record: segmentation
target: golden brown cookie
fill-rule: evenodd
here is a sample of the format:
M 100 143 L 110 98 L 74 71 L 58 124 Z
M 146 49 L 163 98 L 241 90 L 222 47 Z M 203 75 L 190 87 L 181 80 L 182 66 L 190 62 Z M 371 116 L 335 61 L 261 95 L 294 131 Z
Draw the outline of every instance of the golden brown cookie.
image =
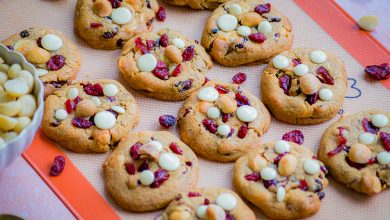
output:
M 390 173 L 389 169 L 390 163 L 390 113 L 379 110 L 370 110 L 366 111 L 343 115 L 340 119 L 329 127 L 325 132 L 322 137 L 318 154 L 319 158 L 328 166 L 330 172 L 335 179 L 356 191 L 371 195 L 377 194 L 390 186 Z
M 132 128 L 136 126 L 139 120 L 139 112 L 134 98 L 118 81 L 105 79 L 107 80 L 85 81 L 75 81 L 71 84 L 67 85 L 56 91 L 46 99 L 42 125 L 42 129 L 45 134 L 64 148 L 71 151 L 79 153 L 89 153 L 94 152 L 99 153 L 106 152 L 111 148 L 116 146 L 121 138 L 127 134 Z
M 198 180 L 199 170 L 198 160 L 196 156 L 190 148 L 169 132 L 163 131 L 152 132 L 150 131 L 143 131 L 136 133 L 130 133 L 120 142 L 118 146 L 103 164 L 106 189 L 108 193 L 118 205 L 127 210 L 139 212 L 151 211 L 166 207 L 175 197 L 179 192 L 186 191 L 196 186 Z
M 201 46 L 176 31 L 167 29 L 163 29 L 156 33 L 145 33 L 136 36 L 127 42 L 124 47 L 121 56 L 118 61 L 118 67 L 123 77 L 130 87 L 148 96 L 163 100 L 169 100 L 176 101 L 185 99 L 193 92 L 199 89 L 205 81 L 205 75 L 207 70 L 213 65 L 210 57 Z
M 318 124 L 331 119 L 335 116 L 343 104 L 347 85 L 347 77 L 344 62 L 331 53 L 325 51 L 308 48 L 297 48 L 282 53 L 274 57 L 270 62 L 262 75 L 261 84 L 261 88 L 262 100 L 276 118 L 281 121 L 291 124 Z
M 118 48 L 122 48 L 124 41 L 126 41 L 135 35 L 151 30 L 155 14 L 158 10 L 159 6 L 156 0 L 89 0 L 78 0 L 75 11 L 75 20 L 74 27 L 76 34 L 92 47 L 98 49 L 103 49 L 112 50 Z
M 229 0 L 165 0 L 167 3 L 178 6 L 186 6 L 195 9 L 214 9 L 218 7 L 221 4 L 228 1 Z
M 239 220 L 255 220 L 256 218 L 253 212 L 242 200 L 235 192 L 224 188 L 203 188 L 201 189 L 192 189 L 189 191 L 182 192 L 177 195 L 176 199 L 171 202 L 162 215 L 162 220 L 173 220 L 196 219 L 201 219 L 230 220 L 234 219 Z
M 186 143 L 200 156 L 212 161 L 229 162 L 234 161 L 251 149 L 259 145 L 260 136 L 267 131 L 270 125 L 270 114 L 260 100 L 250 93 L 236 85 L 214 81 L 209 81 L 197 92 L 193 93 L 185 102 L 181 108 L 178 115 L 178 125 L 181 138 Z
M 243 156 L 235 162 L 233 173 L 233 182 L 235 187 L 242 195 L 245 198 L 262 210 L 268 217 L 275 219 L 295 219 L 308 217 L 317 213 L 320 207 L 320 201 L 326 194 L 322 191 L 328 186 L 328 181 L 325 177 L 327 170 L 323 163 L 316 159 L 313 153 L 304 146 L 291 142 L 281 140 L 274 143 L 266 143 Z
M 293 34 L 291 25 L 289 20 L 272 5 L 259 0 L 232 0 L 220 6 L 215 10 L 207 21 L 203 32 L 201 41 L 203 46 L 217 62 L 225 66 L 236 66 L 249 63 L 256 61 L 264 61 L 281 52 L 291 48 L 293 40 Z

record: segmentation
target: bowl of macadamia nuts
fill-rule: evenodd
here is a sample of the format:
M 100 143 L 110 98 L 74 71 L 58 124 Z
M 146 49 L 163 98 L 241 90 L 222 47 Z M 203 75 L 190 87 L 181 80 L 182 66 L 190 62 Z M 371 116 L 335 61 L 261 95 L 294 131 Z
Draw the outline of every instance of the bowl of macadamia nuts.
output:
M 34 138 L 35 134 L 41 123 L 43 112 L 43 102 L 44 88 L 36 73 L 35 67 L 27 61 L 22 54 L 11 50 L 0 43 L 0 170 L 11 164 L 22 152 L 28 148 Z

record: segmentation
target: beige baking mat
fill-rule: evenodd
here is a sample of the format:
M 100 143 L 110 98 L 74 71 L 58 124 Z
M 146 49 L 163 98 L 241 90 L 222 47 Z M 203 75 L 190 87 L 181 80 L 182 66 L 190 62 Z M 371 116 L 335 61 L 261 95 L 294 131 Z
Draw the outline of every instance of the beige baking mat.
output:
M 4 39 L 8 36 L 29 27 L 38 26 L 45 26 L 61 30 L 81 48 L 83 59 L 79 79 L 100 79 L 104 78 L 119 79 L 116 61 L 120 51 L 103 51 L 90 48 L 73 34 L 73 17 L 76 0 L 38 0 L 12 1 L 0 0 L 0 18 L 2 25 L 0 33 L 0 39 Z M 358 98 L 347 98 L 342 110 L 349 113 L 372 108 L 377 108 L 390 111 L 390 92 L 383 86 L 378 83 L 367 82 L 363 76 L 363 67 L 349 54 L 342 48 L 291 0 L 271 0 L 272 4 L 276 6 L 290 18 L 295 34 L 294 47 L 308 47 L 321 48 L 331 51 L 339 56 L 345 61 L 348 75 L 351 78 L 346 96 Z M 390 219 L 390 210 L 388 203 L 390 196 L 390 190 L 373 197 L 369 197 L 354 192 L 331 180 L 321 207 L 320 212 L 310 219 Z M 159 212 L 140 214 L 126 212 L 114 204 L 105 192 L 101 164 L 109 154 L 91 155 L 84 155 L 67 152 L 68 156 L 103 197 L 109 202 L 122 218 L 131 219 L 151 219 L 158 216 Z M 180 31 L 191 38 L 199 40 L 206 20 L 211 13 L 210 11 L 197 11 L 184 8 L 168 6 L 162 3 L 166 8 L 168 13 L 167 20 L 163 23 L 155 21 L 155 30 L 166 27 Z M 158 117 L 163 114 L 176 114 L 183 102 L 165 102 L 147 98 L 133 91 L 141 112 L 141 120 L 136 130 L 156 130 L 161 129 L 158 123 Z M 326 127 L 336 119 L 321 125 L 307 126 L 294 126 L 281 123 L 273 119 L 270 130 L 263 137 L 262 142 L 279 140 L 284 133 L 294 129 L 301 129 L 305 135 L 305 146 L 316 151 L 321 136 Z M 233 164 L 226 164 L 211 162 L 200 159 L 201 173 L 198 187 L 223 187 L 232 188 L 231 180 Z M 216 65 L 207 74 L 209 78 L 224 80 L 230 82 L 233 75 L 238 72 L 245 72 L 248 76 L 248 80 L 242 86 L 260 97 L 260 75 L 265 66 L 261 65 L 233 68 L 228 68 Z M 254 208 L 259 219 L 264 217 L 259 210 Z M 350 87 L 356 79 L 355 89 Z M 176 129 L 170 129 L 173 133 L 177 134 Z M 91 207 L 91 212 L 99 211 Z M 72 183 L 76 188 L 78 183 Z M 360 90 L 362 96 L 358 97 Z

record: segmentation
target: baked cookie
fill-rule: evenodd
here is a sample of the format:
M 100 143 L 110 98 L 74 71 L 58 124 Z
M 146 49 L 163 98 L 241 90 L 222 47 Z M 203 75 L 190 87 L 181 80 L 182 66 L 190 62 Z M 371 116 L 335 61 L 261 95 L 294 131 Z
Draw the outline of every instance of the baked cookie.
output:
M 178 6 L 187 6 L 194 9 L 213 9 L 217 8 L 220 4 L 227 2 L 229 0 L 165 0 L 167 3 Z
M 282 53 L 274 57 L 270 62 L 262 75 L 261 82 L 261 88 L 262 100 L 271 112 L 278 120 L 291 124 L 318 124 L 331 119 L 335 116 L 343 104 L 347 85 L 347 77 L 344 63 L 334 55 L 325 51 L 307 48 L 297 48 Z
M 13 35 L 1 43 L 23 54 L 29 62 L 31 62 L 37 69 L 37 73 L 45 86 L 45 95 L 50 94 L 63 85 L 70 82 L 75 79 L 79 71 L 82 60 L 79 49 L 61 32 L 53 29 L 45 28 L 30 28 Z
M 206 70 L 212 67 L 212 62 L 209 56 L 201 46 L 182 35 L 179 32 L 167 29 L 163 29 L 156 33 L 144 33 L 133 38 L 124 45 L 122 54 L 118 61 L 118 67 L 123 77 L 130 87 L 146 95 L 157 99 L 174 101 L 183 100 L 188 97 L 191 93 L 199 89 L 205 81 L 205 76 Z
M 357 191 L 370 195 L 378 193 L 390 186 L 390 125 L 389 121 L 390 117 L 390 113 L 378 110 L 369 110 L 348 115 L 346 114 L 328 128 L 323 135 L 321 141 L 318 156 L 328 167 L 332 175 L 336 180 Z
M 251 151 L 247 154 L 236 161 L 234 166 L 233 175 L 233 183 L 237 190 L 247 199 L 262 210 L 268 217 L 275 219 L 298 219 L 308 217 L 314 215 L 320 209 L 320 201 L 326 194 L 322 191 L 328 186 L 328 181 L 325 176 L 328 171 L 321 161 L 317 160 L 313 153 L 304 146 L 291 142 L 281 140 L 274 143 L 265 143 L 260 147 Z
M 75 21 L 74 25 L 75 33 L 93 48 L 112 50 L 118 48 L 122 48 L 123 42 L 138 34 L 152 30 L 152 24 L 159 7 L 156 0 L 78 0 L 75 11 Z
M 181 192 L 170 204 L 162 214 L 162 220 L 173 220 L 196 219 L 233 220 L 231 219 L 242 220 L 255 220 L 256 218 L 253 212 L 242 200 L 235 192 L 224 188 L 204 188 L 200 189 L 193 189 L 189 191 Z
M 293 40 L 293 34 L 291 25 L 288 19 L 283 14 L 276 10 L 274 6 L 269 3 L 265 4 L 260 0 L 232 0 L 218 7 L 207 21 L 203 32 L 201 41 L 203 46 L 217 62 L 225 66 L 236 66 L 249 63 L 256 61 L 264 61 L 281 52 L 291 48 Z
M 118 205 L 127 210 L 139 212 L 151 211 L 166 207 L 175 197 L 179 192 L 186 191 L 196 186 L 199 174 L 199 169 L 198 160 L 196 156 L 190 148 L 169 132 L 163 131 L 152 132 L 146 131 L 135 133 L 130 133 L 120 142 L 118 146 L 103 164 L 106 189 L 108 193 Z
M 209 81 L 197 92 L 193 93 L 185 102 L 178 113 L 178 125 L 181 138 L 186 143 L 200 156 L 212 161 L 229 162 L 234 161 L 251 149 L 259 145 L 260 136 L 267 131 L 270 125 L 270 114 L 260 100 L 250 93 L 237 85 L 213 81 Z
M 71 84 L 63 86 L 60 90 L 55 91 L 53 95 L 48 96 L 45 102 L 45 106 L 42 124 L 42 130 L 48 137 L 58 143 L 64 148 L 71 151 L 79 153 L 87 153 L 94 152 L 98 153 L 107 152 L 112 147 L 116 146 L 120 139 L 130 131 L 139 122 L 139 112 L 134 98 L 121 84 L 114 80 L 108 80 L 84 81 L 75 81 Z

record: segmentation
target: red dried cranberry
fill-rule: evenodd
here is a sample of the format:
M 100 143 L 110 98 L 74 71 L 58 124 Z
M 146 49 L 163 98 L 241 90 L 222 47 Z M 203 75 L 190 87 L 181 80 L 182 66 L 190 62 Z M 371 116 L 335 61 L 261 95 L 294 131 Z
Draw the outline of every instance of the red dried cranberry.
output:
M 245 138 L 248 132 L 248 126 L 245 124 L 243 125 L 239 128 L 237 136 L 242 139 Z
M 390 76 L 390 68 L 388 63 L 384 63 L 380 65 L 376 65 L 368 66 L 365 68 L 365 73 L 370 77 L 377 80 L 385 80 L 389 78 Z
M 130 156 L 134 159 L 139 159 L 140 157 L 140 156 L 138 152 L 139 150 L 142 145 L 142 144 L 138 142 L 134 144 L 130 149 Z
M 384 146 L 384 148 L 386 151 L 390 151 L 390 133 L 380 132 L 379 135 L 380 139 L 382 142 Z
M 160 41 L 159 42 L 162 47 L 167 47 L 169 43 L 168 42 L 168 35 L 167 34 L 163 34 L 162 36 L 161 34 Z
M 256 172 L 253 172 L 253 173 L 246 175 L 244 178 L 249 181 L 259 181 L 261 178 L 260 173 Z
M 150 53 L 147 46 L 143 43 L 141 38 L 139 37 L 135 39 L 135 47 L 141 51 L 142 53 L 143 54 Z
M 320 192 L 317 193 L 317 194 L 320 200 L 321 200 L 325 197 L 325 193 L 322 191 Z
M 379 132 L 379 128 L 376 128 L 370 121 L 369 122 L 367 118 L 363 118 L 362 123 L 363 128 L 365 132 L 369 132 L 370 133 L 375 134 Z
M 369 159 L 368 164 L 373 164 L 378 162 L 376 157 L 373 157 Z
M 291 80 L 290 76 L 286 75 L 283 75 L 283 76 L 279 78 L 279 87 L 283 90 L 286 95 L 288 95 L 289 91 L 289 90 L 291 87 Z
M 93 28 L 98 28 L 103 26 L 103 24 L 99 22 L 95 22 L 97 23 L 90 23 L 90 27 Z
M 176 86 L 174 87 L 177 87 L 178 91 L 181 92 L 189 90 L 192 86 L 193 79 L 192 81 L 192 79 L 189 79 L 184 81 L 180 81 L 174 85 Z
M 308 191 L 309 189 L 309 187 L 307 181 L 303 179 L 304 180 L 300 180 L 299 187 L 300 189 L 304 191 Z
M 328 172 L 328 168 L 327 170 L 326 166 L 320 166 L 321 171 L 325 173 L 326 175 Z
M 65 64 L 65 57 L 61 55 L 55 55 L 50 58 L 50 59 L 47 63 L 47 65 L 46 63 L 48 69 L 54 71 L 56 71 L 62 68 Z
M 152 50 L 155 46 L 156 44 L 154 40 L 146 40 L 146 45 L 148 49 L 148 50 Z
M 301 60 L 302 59 L 297 58 L 293 58 L 295 59 L 292 59 L 293 66 L 296 66 L 302 63 Z
M 240 92 L 235 94 L 235 99 L 236 101 L 238 106 L 247 105 L 251 105 L 249 99 Z
M 227 138 L 231 137 L 234 133 L 235 129 L 231 128 L 231 129 L 228 135 L 227 134 Z
M 136 170 L 135 164 L 133 163 L 125 163 L 125 167 L 128 174 L 133 175 L 135 174 Z
M 158 61 L 157 64 L 156 68 L 151 72 L 154 74 L 154 75 L 162 80 L 168 80 L 169 78 L 169 70 L 166 65 L 165 62 L 161 61 Z
M 185 163 L 186 165 L 191 167 L 192 166 L 192 162 L 190 161 L 186 161 Z
M 161 21 L 164 21 L 166 18 L 166 11 L 164 7 L 162 6 L 160 6 L 156 14 L 156 18 Z
M 62 156 L 57 156 L 54 158 L 54 162 L 52 166 L 51 165 L 50 174 L 52 176 L 57 176 L 63 172 L 65 165 L 65 158 Z
M 210 203 L 209 199 L 205 198 L 204 201 L 204 205 L 209 205 Z
M 237 220 L 233 217 L 235 216 L 232 216 L 229 212 L 225 211 L 226 215 L 226 216 L 225 220 Z
M 218 127 L 215 121 L 211 119 L 204 119 L 202 123 L 203 123 L 204 127 L 211 133 L 213 133 L 213 134 L 217 132 L 217 127 Z
M 306 99 L 304 100 L 306 101 L 311 105 L 316 103 L 319 98 L 319 92 L 314 93 L 316 94 L 311 95 L 307 95 Z
M 203 84 L 202 85 L 202 86 L 206 84 L 206 83 L 210 81 L 211 80 L 207 77 L 205 77 L 205 80 Z
M 183 152 L 179 147 L 177 143 L 173 142 L 171 144 L 170 142 L 169 148 L 175 153 L 179 155 L 182 155 L 183 153 Z
M 103 90 L 103 88 L 101 84 L 97 83 L 93 85 L 89 83 L 85 87 L 84 85 L 84 90 L 88 95 L 97 96 L 102 96 L 104 95 Z
M 301 145 L 302 144 L 304 143 L 304 136 L 302 132 L 303 131 L 298 130 L 295 130 L 288 132 L 283 135 L 282 140 L 294 142 Z
M 113 8 L 117 8 L 121 6 L 122 2 L 122 0 L 108 0 L 111 4 Z
M 230 114 L 224 114 L 223 112 L 222 120 L 225 124 L 228 120 L 230 118 L 234 115 Z
M 257 33 L 250 34 L 249 36 L 248 36 L 250 40 L 251 40 L 257 43 L 263 43 L 267 38 L 263 33 L 259 32 Z
M 26 30 L 25 30 L 21 32 L 20 35 L 22 38 L 30 37 L 29 36 L 29 32 Z
M 219 94 L 225 94 L 229 93 L 229 89 L 228 89 L 225 87 L 221 85 L 217 85 L 219 84 L 215 85 L 215 89 L 217 90 Z
M 111 109 L 107 109 L 109 110 L 105 110 L 111 113 L 116 117 L 114 118 L 118 118 L 119 114 L 115 111 Z
M 256 6 L 254 11 L 259 14 L 261 15 L 267 13 L 269 13 L 271 8 L 271 4 L 269 3 L 265 4 L 261 4 L 257 6 Z
M 339 133 L 338 140 L 339 138 L 339 144 L 345 144 L 347 143 L 347 139 L 344 137 L 343 132 L 343 131 L 346 129 L 342 127 L 338 127 Z
M 279 161 L 286 155 L 289 153 L 285 152 L 281 154 L 280 154 L 275 158 L 274 159 L 274 164 L 278 165 Z
M 111 39 L 112 38 L 116 35 L 118 34 L 115 32 L 111 32 L 107 31 L 103 33 L 103 38 L 107 39 Z
M 178 64 L 175 68 L 172 73 L 172 76 L 175 77 L 179 75 L 182 71 L 182 65 L 180 64 Z
M 320 66 L 317 70 L 317 74 L 321 76 L 319 78 L 322 83 L 331 84 L 329 85 L 334 85 L 334 80 L 330 75 L 328 71 L 322 66 Z
M 159 122 L 161 126 L 165 128 L 169 128 L 175 125 L 176 123 L 176 118 L 174 116 L 170 115 L 163 115 L 159 117 Z
M 244 73 L 237 73 L 237 74 L 233 76 L 232 81 L 236 84 L 241 84 L 246 81 L 247 77 L 248 76 Z
M 158 170 L 154 172 L 154 176 L 155 176 L 154 182 L 149 186 L 152 188 L 158 188 L 161 184 L 167 180 L 168 180 L 169 176 L 169 175 L 166 171 L 162 169 L 158 169 Z
M 328 156 L 330 157 L 335 155 L 339 153 L 343 150 L 345 146 L 344 144 L 341 144 L 339 145 L 333 150 L 327 153 Z
M 263 180 L 263 183 L 264 187 L 268 189 L 268 188 L 272 186 L 276 186 L 279 182 L 277 179 L 274 179 L 270 180 Z
M 72 111 L 76 108 L 77 104 L 81 101 L 81 98 L 78 96 L 73 100 L 68 99 L 65 103 L 66 110 L 68 114 L 72 113 Z
M 183 62 L 189 61 L 194 57 L 195 53 L 194 46 L 192 45 L 190 46 L 189 46 L 183 51 L 182 56 Z
M 198 192 L 188 192 L 188 197 L 199 197 L 202 195 Z
M 358 163 L 352 162 L 348 157 L 344 158 L 346 159 L 346 161 L 350 166 L 359 170 L 365 167 L 367 165 Z
M 42 48 L 43 48 L 41 41 L 42 41 L 42 37 L 39 37 L 37 40 L 37 45 Z
M 147 159 L 143 160 L 143 161 L 138 168 L 138 172 L 142 172 L 142 171 L 150 169 L 149 168 L 149 161 L 150 160 Z
M 93 123 L 89 120 L 87 120 L 81 117 L 74 117 L 72 120 L 72 125 L 79 128 L 85 128 L 83 129 L 89 128 L 93 126 Z

